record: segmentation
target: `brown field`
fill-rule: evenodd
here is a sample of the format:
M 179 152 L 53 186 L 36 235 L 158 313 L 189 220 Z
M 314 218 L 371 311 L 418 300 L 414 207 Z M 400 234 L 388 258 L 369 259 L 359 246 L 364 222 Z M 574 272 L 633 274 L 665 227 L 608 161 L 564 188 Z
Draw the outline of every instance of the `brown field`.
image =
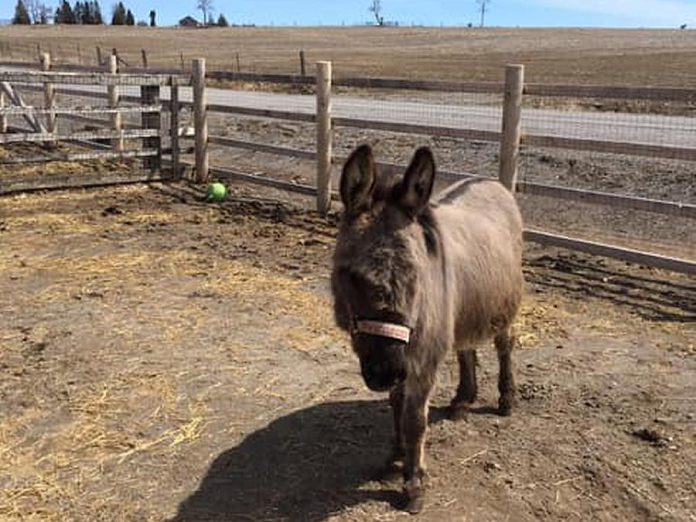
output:
M 696 86 L 696 30 L 525 29 L 393 28 L 356 27 L 352 28 L 247 28 L 212 29 L 80 27 L 58 27 L 0 28 L 0 50 L 4 59 L 35 58 L 37 43 L 45 50 L 51 49 L 58 62 L 78 62 L 78 44 L 82 62 L 94 64 L 96 59 L 95 45 L 106 49 L 117 48 L 128 63 L 139 64 L 141 48 L 148 50 L 151 66 L 180 66 L 182 52 L 187 63 L 194 57 L 206 57 L 211 68 L 231 70 L 236 68 L 236 52 L 240 55 L 242 71 L 294 73 L 299 69 L 298 50 L 305 49 L 309 63 L 318 60 L 332 60 L 337 74 L 468 80 L 500 80 L 502 74 L 501 67 L 508 63 L 526 63 L 528 80 L 534 82 L 626 85 Z

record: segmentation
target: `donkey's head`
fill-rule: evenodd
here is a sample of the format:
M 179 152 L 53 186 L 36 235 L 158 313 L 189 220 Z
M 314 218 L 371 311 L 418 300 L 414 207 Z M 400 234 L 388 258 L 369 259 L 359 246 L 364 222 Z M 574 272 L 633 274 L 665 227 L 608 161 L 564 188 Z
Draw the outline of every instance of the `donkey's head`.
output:
M 422 273 L 426 269 L 427 259 L 437 248 L 435 224 L 428 203 L 432 191 L 435 169 L 433 155 L 428 148 L 419 148 L 403 177 L 396 182 L 387 180 L 378 174 L 371 148 L 365 144 L 353 152 L 344 166 L 340 186 L 344 212 L 337 241 L 332 278 L 337 324 L 351 333 L 353 347 L 360 359 L 363 378 L 370 389 L 378 391 L 389 389 L 406 376 L 405 352 L 415 340 L 421 293 L 429 291 L 422 287 Z

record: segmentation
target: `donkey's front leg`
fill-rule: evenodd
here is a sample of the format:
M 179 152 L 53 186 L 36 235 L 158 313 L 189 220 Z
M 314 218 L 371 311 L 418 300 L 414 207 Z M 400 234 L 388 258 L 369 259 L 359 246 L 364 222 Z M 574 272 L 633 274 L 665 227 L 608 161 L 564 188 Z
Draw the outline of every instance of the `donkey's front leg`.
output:
M 406 511 L 413 514 L 419 513 L 423 507 L 425 469 L 424 458 L 424 451 L 428 412 L 428 402 L 429 390 L 423 390 L 421 386 L 411 386 L 407 383 L 405 391 L 402 419 L 402 431 L 405 449 L 404 462 L 404 491 L 407 497 Z

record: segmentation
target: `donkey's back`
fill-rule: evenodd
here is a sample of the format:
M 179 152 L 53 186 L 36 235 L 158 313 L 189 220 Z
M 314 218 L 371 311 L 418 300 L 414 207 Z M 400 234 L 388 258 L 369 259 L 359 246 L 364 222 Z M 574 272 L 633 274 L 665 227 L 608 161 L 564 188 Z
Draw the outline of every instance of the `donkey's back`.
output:
M 521 299 L 523 279 L 521 264 L 522 246 L 522 220 L 514 196 L 496 180 L 464 180 L 451 186 L 436 197 L 434 212 L 440 226 L 452 284 L 448 284 L 455 315 L 455 336 L 457 348 L 464 349 L 469 345 L 487 339 L 508 328 L 514 319 Z

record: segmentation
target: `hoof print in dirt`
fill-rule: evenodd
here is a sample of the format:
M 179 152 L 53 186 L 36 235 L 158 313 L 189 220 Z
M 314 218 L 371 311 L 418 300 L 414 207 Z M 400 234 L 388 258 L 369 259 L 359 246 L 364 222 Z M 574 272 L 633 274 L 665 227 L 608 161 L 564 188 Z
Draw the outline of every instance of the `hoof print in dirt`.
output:
M 672 437 L 664 436 L 657 431 L 645 428 L 641 428 L 633 430 L 631 434 L 636 438 L 651 443 L 652 446 L 657 447 L 667 447 L 672 443 L 673 439 Z
M 109 216 L 117 215 L 121 215 L 125 212 L 119 208 L 115 206 L 110 206 L 105 208 L 102 212 L 102 216 L 106 217 Z

